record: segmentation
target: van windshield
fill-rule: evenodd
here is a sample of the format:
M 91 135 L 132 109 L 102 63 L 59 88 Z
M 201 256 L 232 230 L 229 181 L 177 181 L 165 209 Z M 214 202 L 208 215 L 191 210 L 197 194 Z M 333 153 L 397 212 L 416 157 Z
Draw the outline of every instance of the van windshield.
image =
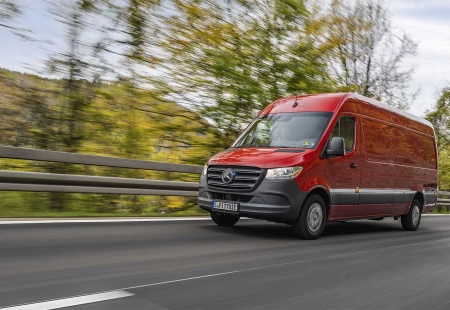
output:
M 263 147 L 286 148 L 304 148 L 311 149 L 315 148 L 323 134 L 332 116 L 332 112 L 301 112 L 297 113 L 290 113 L 268 114 L 256 119 L 238 139 L 232 147 L 238 148 L 241 147 Z

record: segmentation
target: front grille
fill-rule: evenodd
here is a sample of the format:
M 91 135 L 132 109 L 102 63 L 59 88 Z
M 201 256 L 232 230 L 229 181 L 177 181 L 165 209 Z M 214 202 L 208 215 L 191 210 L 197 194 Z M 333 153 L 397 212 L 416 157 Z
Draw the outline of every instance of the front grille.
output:
M 231 194 L 219 193 L 215 192 L 211 192 L 211 195 L 213 199 L 218 200 L 224 200 L 238 202 L 242 202 L 246 203 L 251 201 L 253 198 L 253 196 L 247 195 Z
M 207 183 L 210 188 L 222 189 L 222 190 L 245 191 L 250 191 L 254 189 L 262 177 L 262 173 L 261 169 L 254 167 L 225 166 L 209 166 L 207 174 Z M 230 183 L 226 183 L 222 180 L 222 176 L 223 172 L 230 168 L 234 175 L 233 179 Z

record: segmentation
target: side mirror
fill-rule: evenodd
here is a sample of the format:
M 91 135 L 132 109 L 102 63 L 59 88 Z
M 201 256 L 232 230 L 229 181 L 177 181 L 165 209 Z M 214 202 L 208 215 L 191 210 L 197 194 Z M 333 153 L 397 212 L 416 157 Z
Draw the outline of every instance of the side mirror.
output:
M 345 155 L 345 142 L 343 138 L 341 137 L 333 137 L 327 148 L 327 156 L 333 157 L 337 156 L 341 156 Z

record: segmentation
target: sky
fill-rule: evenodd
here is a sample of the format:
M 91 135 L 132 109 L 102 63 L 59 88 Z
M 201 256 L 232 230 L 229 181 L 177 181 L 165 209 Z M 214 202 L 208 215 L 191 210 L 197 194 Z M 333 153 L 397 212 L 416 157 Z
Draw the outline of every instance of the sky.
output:
M 57 50 L 63 46 L 62 38 L 64 34 L 61 25 L 52 19 L 50 15 L 47 11 L 47 7 L 43 1 L 29 0 L 21 0 L 25 7 L 23 11 L 25 15 L 16 22 L 12 24 L 14 26 L 33 30 L 33 38 L 43 41 L 51 41 L 52 44 L 37 42 L 27 42 L 22 40 L 18 37 L 5 29 L 0 27 L 0 67 L 16 71 L 35 73 L 34 70 L 37 66 L 42 66 L 43 62 L 47 59 L 48 54 L 48 50 Z
M 393 27 L 400 29 L 413 38 L 418 44 L 418 52 L 416 56 L 412 56 L 406 59 L 405 66 L 415 66 L 415 72 L 411 87 L 411 92 L 420 88 L 420 93 L 417 99 L 410 108 L 410 112 L 422 117 L 426 111 L 432 108 L 437 98 L 438 91 L 444 87 L 450 85 L 450 0 L 391 0 L 384 3 L 391 12 Z M 20 21 L 20 25 L 34 31 L 36 39 L 53 42 L 52 44 L 44 43 L 34 43 L 26 42 L 0 27 L 0 67 L 22 72 L 29 72 L 34 73 L 42 66 L 48 55 L 48 50 L 60 50 L 64 46 L 63 37 L 63 27 L 49 16 L 45 2 L 33 0 L 22 0 L 26 7 L 24 16 Z
M 401 29 L 410 36 L 418 43 L 418 52 L 416 56 L 409 57 L 405 63 L 408 65 L 412 65 L 416 68 L 413 81 L 411 86 L 413 90 L 420 88 L 420 95 L 411 107 L 410 112 L 422 117 L 427 109 L 431 109 L 436 101 L 438 91 L 446 86 L 450 86 L 450 0 L 391 0 L 385 3 L 391 12 L 393 24 L 397 27 Z

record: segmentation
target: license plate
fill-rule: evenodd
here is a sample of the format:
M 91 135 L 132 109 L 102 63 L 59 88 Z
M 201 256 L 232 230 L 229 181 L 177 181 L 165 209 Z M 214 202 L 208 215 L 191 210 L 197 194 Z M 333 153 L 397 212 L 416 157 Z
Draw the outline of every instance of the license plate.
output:
M 213 201 L 212 204 L 212 209 L 214 210 L 218 210 L 237 213 L 239 208 L 239 204 L 238 203 L 234 203 L 219 201 Z

